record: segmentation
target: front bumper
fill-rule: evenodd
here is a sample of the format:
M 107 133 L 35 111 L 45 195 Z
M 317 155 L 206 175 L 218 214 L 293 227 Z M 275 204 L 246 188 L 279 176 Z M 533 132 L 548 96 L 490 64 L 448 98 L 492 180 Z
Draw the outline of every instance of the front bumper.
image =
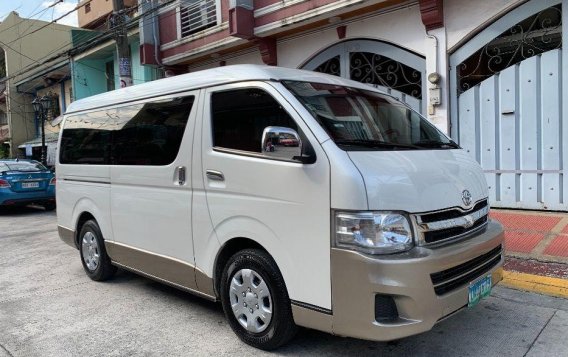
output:
M 405 253 L 378 257 L 341 249 L 333 248 L 331 254 L 332 282 L 333 334 L 371 340 L 384 341 L 398 339 L 430 330 L 440 320 L 468 305 L 468 283 L 463 284 L 445 293 L 436 295 L 430 274 L 456 267 L 490 252 L 503 244 L 503 228 L 498 222 L 490 221 L 485 229 L 475 237 L 437 248 L 417 247 Z M 377 294 L 393 298 L 399 316 L 392 320 L 377 322 L 375 315 L 375 298 Z M 501 250 L 499 263 L 481 272 L 469 282 L 476 281 L 480 277 L 493 274 L 493 285 L 502 279 L 501 267 L 504 259 Z

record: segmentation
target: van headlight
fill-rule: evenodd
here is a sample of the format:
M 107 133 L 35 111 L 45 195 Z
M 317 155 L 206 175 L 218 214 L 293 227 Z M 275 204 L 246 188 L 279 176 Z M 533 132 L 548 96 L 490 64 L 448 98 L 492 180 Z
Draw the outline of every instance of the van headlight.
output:
M 345 248 L 371 254 L 387 254 L 405 251 L 411 249 L 414 245 L 413 237 L 410 223 L 407 216 L 400 213 L 392 212 L 374 212 L 365 211 L 361 212 L 335 212 L 335 227 L 334 242 L 336 247 Z

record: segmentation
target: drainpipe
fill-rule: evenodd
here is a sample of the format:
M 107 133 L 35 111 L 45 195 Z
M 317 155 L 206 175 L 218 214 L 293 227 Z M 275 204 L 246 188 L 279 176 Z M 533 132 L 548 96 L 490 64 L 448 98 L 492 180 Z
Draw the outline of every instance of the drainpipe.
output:
M 154 57 L 155 61 L 159 68 L 160 68 L 164 67 L 160 59 L 159 52 L 159 43 L 158 39 L 159 27 L 157 23 L 156 18 L 159 17 L 155 13 L 152 17 L 153 34 L 154 46 Z M 155 6 L 155 0 L 152 0 L 152 10 Z
M 435 60 L 435 72 L 438 73 L 439 73 L 438 55 L 438 38 L 435 36 L 428 33 L 427 32 L 427 37 L 434 40 L 435 44 L 434 46 L 435 50 L 435 55 L 436 53 Z

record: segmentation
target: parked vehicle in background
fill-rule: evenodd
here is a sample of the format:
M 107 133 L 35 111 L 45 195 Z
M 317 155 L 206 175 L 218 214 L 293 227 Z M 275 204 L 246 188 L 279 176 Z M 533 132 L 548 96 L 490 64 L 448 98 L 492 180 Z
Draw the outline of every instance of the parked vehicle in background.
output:
M 55 193 L 56 177 L 50 170 L 40 163 L 33 160 L 15 159 L 13 160 L 0 160 L 0 206 L 10 206 L 36 204 L 44 206 L 46 210 L 52 210 L 56 208 Z
M 292 137 L 281 136 L 279 140 L 279 144 L 285 146 L 299 146 L 299 141 L 296 139 Z
M 58 227 L 61 240 L 78 249 L 86 274 L 95 281 L 109 279 L 119 266 L 214 301 L 220 300 L 232 330 L 246 343 L 269 351 L 291 340 L 298 325 L 339 335 L 382 341 L 397 339 L 430 330 L 438 321 L 466 307 L 475 305 L 501 279 L 500 268 L 503 262 L 503 231 L 500 224 L 489 219 L 488 189 L 483 172 L 471 156 L 420 115 L 390 95 L 360 83 L 318 73 L 274 67 L 245 65 L 221 67 L 130 87 L 76 101 L 68 107 L 58 145 L 57 172 Z M 280 136 L 290 137 L 297 146 L 277 146 Z

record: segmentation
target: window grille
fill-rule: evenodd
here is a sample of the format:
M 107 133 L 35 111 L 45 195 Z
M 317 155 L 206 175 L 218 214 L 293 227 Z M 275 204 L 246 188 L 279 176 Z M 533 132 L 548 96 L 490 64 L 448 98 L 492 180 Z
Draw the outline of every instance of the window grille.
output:
M 562 48 L 562 15 L 561 4 L 546 9 L 519 22 L 495 38 L 457 66 L 458 82 L 458 95 L 464 92 L 497 73 L 526 59 L 554 49 Z
M 180 4 L 180 17 L 181 37 L 183 38 L 211 27 L 217 25 L 217 0 L 182 0 Z

